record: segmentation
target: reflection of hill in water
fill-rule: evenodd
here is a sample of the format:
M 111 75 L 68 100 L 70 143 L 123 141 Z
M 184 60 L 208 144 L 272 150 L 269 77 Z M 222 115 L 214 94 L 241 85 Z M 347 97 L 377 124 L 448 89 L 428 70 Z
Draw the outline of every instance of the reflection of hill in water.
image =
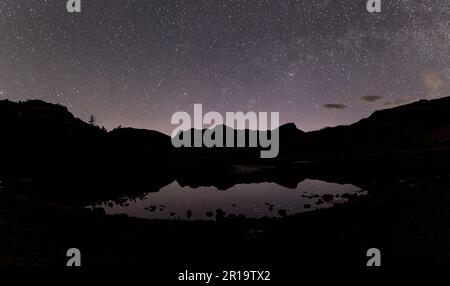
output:
M 345 203 L 351 196 L 363 195 L 357 187 L 350 185 L 342 185 L 311 180 L 305 180 L 294 189 L 286 188 L 274 183 L 264 183 L 238 184 L 224 191 L 220 191 L 214 187 L 181 187 L 176 181 L 162 188 L 159 192 L 149 193 L 144 198 L 136 200 L 127 200 L 117 203 L 109 202 L 99 205 L 105 209 L 107 214 L 126 214 L 133 217 L 156 219 L 175 219 L 179 220 L 218 219 L 237 217 L 253 218 L 272 217 L 279 217 L 333 206 L 334 204 Z
M 369 190 L 385 185 L 396 186 L 399 182 L 429 177 L 440 174 L 445 174 L 446 170 L 440 163 L 432 161 L 424 161 L 422 165 L 409 166 L 408 162 L 396 163 L 390 161 L 382 162 L 373 161 L 369 164 L 355 160 L 345 162 L 341 161 L 309 162 L 286 161 L 281 164 L 249 165 L 226 164 L 213 166 L 200 164 L 181 165 L 174 168 L 175 179 L 182 186 L 196 187 L 211 186 L 224 191 L 238 184 L 265 183 L 275 183 L 286 188 L 295 189 L 303 181 L 307 179 L 318 180 L 331 183 L 354 185 L 362 189 Z
M 450 118 L 448 114 L 450 107 L 450 98 L 422 101 L 391 109 L 378 111 L 368 118 L 349 126 L 343 126 L 312 132 L 302 132 L 292 124 L 280 126 L 281 154 L 275 160 L 259 159 L 259 150 L 244 148 L 189 148 L 173 149 L 168 136 L 154 131 L 120 128 L 109 132 L 96 126 L 90 125 L 76 118 L 64 107 L 39 101 L 16 103 L 8 101 L 0 101 L 0 132 L 2 136 L 0 143 L 0 179 L 11 188 L 28 192 L 41 198 L 49 198 L 77 204 L 112 198 L 124 195 L 137 196 L 147 192 L 155 191 L 175 180 L 182 185 L 193 186 L 213 186 L 224 190 L 237 184 L 271 182 L 293 189 L 306 178 L 329 182 L 353 184 L 363 189 L 369 189 L 377 185 L 392 184 L 406 176 L 426 176 L 441 171 L 450 159 Z
M 253 265 L 270 265 L 295 266 L 297 271 L 306 267 L 351 266 L 361 267 L 367 249 L 375 246 L 383 250 L 383 266 L 449 266 L 450 203 L 449 154 L 449 97 L 434 101 L 423 101 L 395 109 L 379 112 L 367 119 L 348 127 L 341 127 L 306 133 L 280 130 L 282 154 L 277 160 L 262 161 L 246 150 L 188 149 L 172 150 L 169 138 L 163 134 L 130 129 L 107 132 L 76 119 L 64 108 L 40 102 L 16 103 L 0 101 L 0 179 L 5 187 L 0 190 L 0 243 L 9 247 L 2 250 L 2 264 L 59 265 L 68 245 L 81 245 L 86 253 L 86 265 L 119 265 L 124 262 L 128 265 L 172 265 L 178 263 L 184 267 L 188 264 L 215 266 L 231 265 L 238 260 Z M 125 195 L 134 197 L 150 191 L 156 191 L 176 180 L 181 184 L 189 186 L 216 186 L 223 190 L 239 184 L 273 182 L 293 189 L 306 178 L 342 184 L 352 184 L 371 193 L 368 197 L 328 209 L 288 216 L 281 219 L 229 219 L 213 222 L 154 221 L 133 219 L 122 216 L 105 216 L 101 209 L 92 212 L 63 204 L 83 205 Z

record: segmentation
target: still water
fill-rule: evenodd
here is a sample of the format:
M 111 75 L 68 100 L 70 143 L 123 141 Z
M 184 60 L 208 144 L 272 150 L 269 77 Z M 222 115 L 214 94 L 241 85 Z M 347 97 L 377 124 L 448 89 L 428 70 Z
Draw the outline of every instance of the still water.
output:
M 343 185 L 314 180 L 304 180 L 294 189 L 287 188 L 274 183 L 238 184 L 225 191 L 219 190 L 214 187 L 205 187 L 193 188 L 186 186 L 182 188 L 176 181 L 162 188 L 159 192 L 147 194 L 144 198 L 117 203 L 107 202 L 98 205 L 104 208 L 107 214 L 126 214 L 133 217 L 152 219 L 205 220 L 215 220 L 218 211 L 222 216 L 239 215 L 249 218 L 260 218 L 265 216 L 276 217 L 304 212 L 322 208 L 330 207 L 338 203 L 343 203 L 347 201 L 345 194 L 356 195 L 366 194 L 357 187 L 348 184 Z

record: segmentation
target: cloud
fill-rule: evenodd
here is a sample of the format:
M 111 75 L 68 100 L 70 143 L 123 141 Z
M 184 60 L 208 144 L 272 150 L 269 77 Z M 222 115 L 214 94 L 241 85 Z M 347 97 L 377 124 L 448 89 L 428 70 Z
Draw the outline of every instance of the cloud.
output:
M 322 105 L 323 108 L 330 109 L 334 109 L 341 110 L 347 108 L 347 106 L 342 104 L 326 104 Z
M 441 74 L 437 72 L 433 71 L 428 71 L 424 73 L 423 74 L 423 81 L 425 85 L 430 91 L 435 92 L 439 90 L 440 90 L 443 85 L 443 79 Z
M 375 95 L 369 95 L 365 96 L 362 96 L 361 99 L 367 102 L 371 102 L 370 103 L 378 101 L 384 98 L 383 96 Z

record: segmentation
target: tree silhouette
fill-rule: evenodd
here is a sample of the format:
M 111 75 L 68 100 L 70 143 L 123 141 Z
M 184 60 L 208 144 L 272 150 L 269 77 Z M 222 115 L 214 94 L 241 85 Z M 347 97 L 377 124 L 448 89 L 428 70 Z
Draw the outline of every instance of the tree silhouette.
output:
M 90 125 L 95 126 L 96 124 L 96 119 L 94 115 L 91 115 L 88 122 Z

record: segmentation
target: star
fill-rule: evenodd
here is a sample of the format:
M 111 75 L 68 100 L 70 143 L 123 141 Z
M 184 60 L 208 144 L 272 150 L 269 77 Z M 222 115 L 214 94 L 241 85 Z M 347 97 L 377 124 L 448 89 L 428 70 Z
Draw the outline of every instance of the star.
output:
M 130 0 L 116 1 L 84 0 L 82 13 L 70 14 L 56 1 L 30 1 L 18 4 L 13 1 L 1 1 L 0 6 L 0 81 L 3 91 L 0 96 L 13 100 L 40 99 L 65 105 L 79 118 L 88 118 L 92 113 L 109 129 L 126 124 L 133 127 L 159 130 L 169 135 L 173 129 L 169 123 L 172 113 L 186 111 L 195 103 L 201 103 L 209 109 L 222 113 L 239 111 L 244 107 L 256 112 L 279 111 L 281 124 L 292 122 L 305 131 L 354 122 L 385 106 L 387 100 L 393 104 L 419 99 L 449 95 L 450 39 L 450 11 L 447 0 L 399 1 L 383 1 L 383 12 L 371 14 L 359 1 L 334 0 L 316 1 L 296 1 L 290 0 L 268 1 L 253 0 L 241 1 L 136 1 Z M 368 104 L 360 97 L 377 94 L 385 99 Z M 337 110 L 321 108 L 331 104 L 349 107 Z

